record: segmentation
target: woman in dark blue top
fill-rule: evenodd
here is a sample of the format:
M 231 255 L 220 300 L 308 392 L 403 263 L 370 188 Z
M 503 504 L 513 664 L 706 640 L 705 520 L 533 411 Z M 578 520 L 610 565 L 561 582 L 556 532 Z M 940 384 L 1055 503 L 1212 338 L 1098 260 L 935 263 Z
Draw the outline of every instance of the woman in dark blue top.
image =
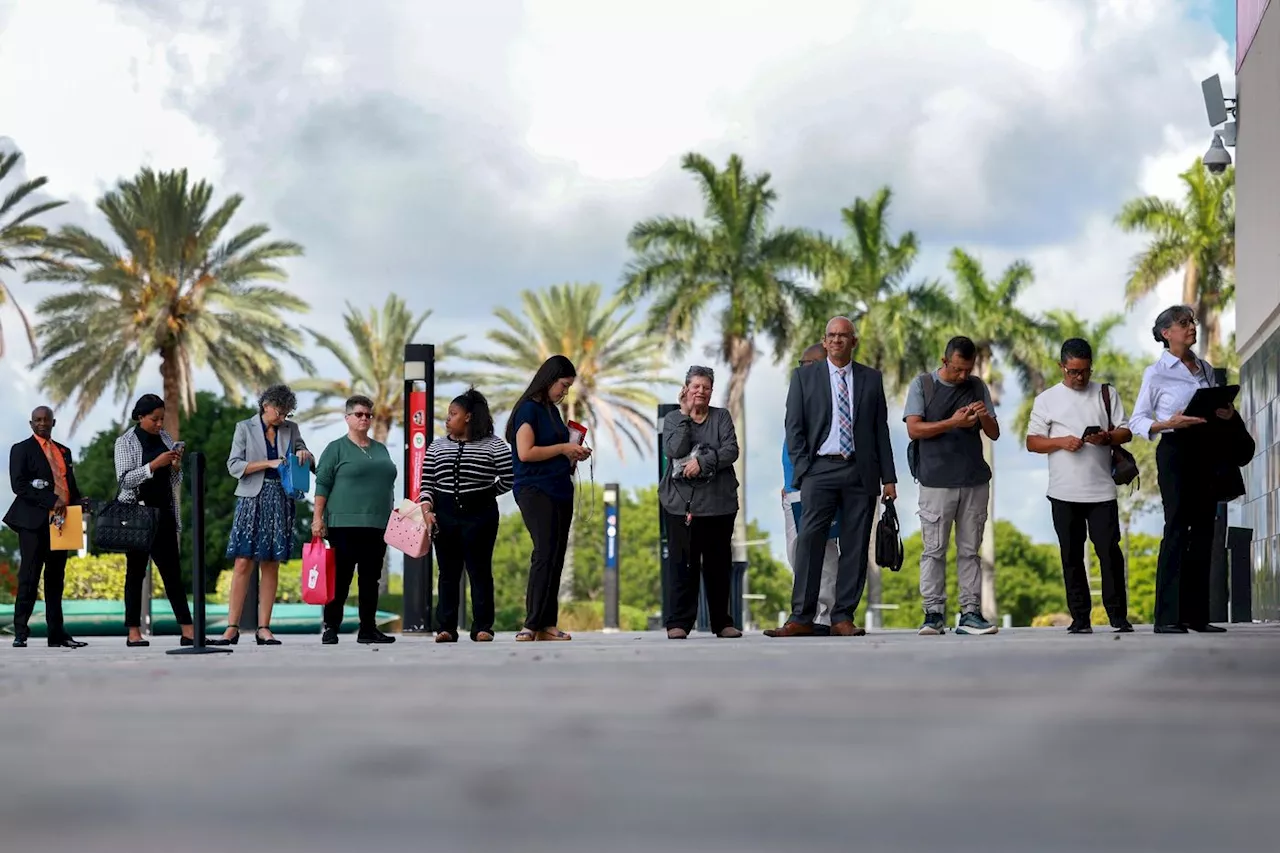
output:
M 506 428 L 506 441 L 513 448 L 514 494 L 533 543 L 527 593 L 527 617 L 516 641 L 549 640 L 570 640 L 570 636 L 558 629 L 558 595 L 572 518 L 574 489 L 571 476 L 576 463 L 591 456 L 590 449 L 570 442 L 569 432 L 557 408 L 565 398 L 577 375 L 571 360 L 556 354 L 543 363 L 514 407 Z

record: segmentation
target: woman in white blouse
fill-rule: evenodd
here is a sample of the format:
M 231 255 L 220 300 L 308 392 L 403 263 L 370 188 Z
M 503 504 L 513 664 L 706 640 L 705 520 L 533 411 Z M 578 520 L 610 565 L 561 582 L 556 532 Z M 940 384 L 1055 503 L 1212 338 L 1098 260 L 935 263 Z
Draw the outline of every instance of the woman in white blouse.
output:
M 1160 435 L 1157 453 L 1158 478 L 1165 520 L 1157 570 L 1154 626 L 1157 633 L 1222 632 L 1226 629 L 1209 624 L 1209 568 L 1218 491 L 1214 488 L 1213 473 L 1221 455 L 1220 437 L 1205 419 L 1182 414 L 1197 390 L 1215 385 L 1212 367 L 1193 352 L 1197 339 L 1197 321 L 1190 306 L 1170 306 L 1156 318 L 1152 335 L 1167 351 L 1144 371 L 1142 384 L 1128 423 L 1133 433 L 1153 441 Z M 1227 421 L 1235 416 L 1234 408 L 1217 409 L 1217 418 Z

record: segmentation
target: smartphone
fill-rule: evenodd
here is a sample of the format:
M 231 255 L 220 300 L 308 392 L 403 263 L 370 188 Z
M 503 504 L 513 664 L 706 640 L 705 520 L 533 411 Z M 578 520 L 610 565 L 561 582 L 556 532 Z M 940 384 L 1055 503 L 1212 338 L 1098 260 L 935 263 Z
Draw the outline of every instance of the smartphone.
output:
M 1102 432 L 1102 428 L 1097 425 L 1086 427 L 1081 437 L 1083 441 L 1091 436 Z
M 181 441 L 174 442 L 173 451 L 180 453 L 184 452 L 185 448 L 185 442 Z

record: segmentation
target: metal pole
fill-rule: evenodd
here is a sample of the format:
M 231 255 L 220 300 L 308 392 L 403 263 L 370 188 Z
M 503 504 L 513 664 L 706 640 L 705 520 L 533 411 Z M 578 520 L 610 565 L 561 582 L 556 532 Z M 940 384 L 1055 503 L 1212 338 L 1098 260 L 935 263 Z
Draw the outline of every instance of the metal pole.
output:
M 260 583 L 260 572 L 258 564 L 255 562 L 248 576 L 248 583 L 243 601 L 242 613 L 237 627 L 243 633 L 253 634 L 258 629 L 258 607 Z
M 420 461 L 434 432 L 434 346 L 429 344 L 406 344 L 404 354 L 404 383 L 403 388 L 404 414 L 404 496 L 412 501 L 417 499 L 420 474 Z M 404 557 L 404 594 L 401 633 L 431 633 L 433 629 L 433 582 L 432 557 L 429 551 L 423 558 Z
M 604 597 L 604 630 L 609 631 L 617 631 L 620 627 L 619 598 L 619 553 L 620 549 L 619 508 L 619 486 L 616 482 L 604 485 L 604 573 L 603 579 Z
M 204 515 L 205 509 L 205 455 L 197 452 L 190 456 L 188 479 L 192 493 L 191 510 L 192 579 L 193 607 L 192 611 L 193 631 L 193 646 L 167 650 L 169 655 L 224 653 L 232 653 L 232 648 L 206 646 L 205 577 L 206 572 Z

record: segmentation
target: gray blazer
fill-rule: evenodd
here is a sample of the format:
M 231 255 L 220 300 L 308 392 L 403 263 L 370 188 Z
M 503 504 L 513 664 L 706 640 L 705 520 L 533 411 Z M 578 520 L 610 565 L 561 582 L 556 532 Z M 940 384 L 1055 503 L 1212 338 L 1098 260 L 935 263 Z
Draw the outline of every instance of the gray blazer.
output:
M 832 402 L 831 381 L 827 360 L 823 359 L 793 370 L 787 399 L 785 421 L 787 449 L 794 468 L 794 487 L 799 489 L 803 479 L 816 458 L 818 450 L 830 431 Z M 869 494 L 879 494 L 881 484 L 897 483 L 887 419 L 887 407 L 881 372 L 853 361 L 852 379 L 855 402 L 853 433 L 855 448 L 855 464 L 864 489 Z
M 255 497 L 260 493 L 265 476 L 265 469 L 246 474 L 245 470 L 250 462 L 267 460 L 267 448 L 260 414 L 237 423 L 227 464 L 229 473 L 239 481 L 235 491 L 236 497 Z M 295 453 L 308 449 L 301 437 L 298 424 L 287 420 L 277 427 L 277 443 L 283 455 L 291 446 Z

